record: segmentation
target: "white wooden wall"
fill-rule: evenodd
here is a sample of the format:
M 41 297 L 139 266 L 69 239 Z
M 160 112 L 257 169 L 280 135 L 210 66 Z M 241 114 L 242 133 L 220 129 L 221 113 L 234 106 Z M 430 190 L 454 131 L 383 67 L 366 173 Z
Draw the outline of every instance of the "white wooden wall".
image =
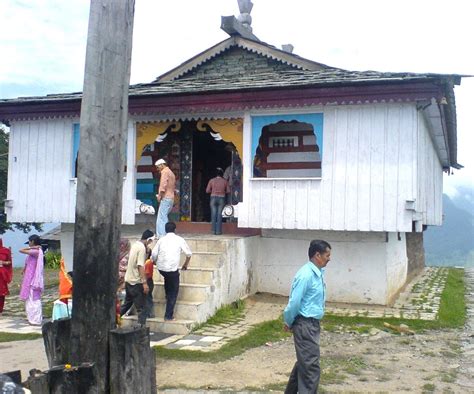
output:
M 251 114 L 246 114 L 244 124 L 244 149 L 246 156 L 244 171 L 244 201 L 238 206 L 239 227 L 247 227 L 285 229 L 312 229 L 350 231 L 412 231 L 412 222 L 416 217 L 416 212 L 408 210 L 406 200 L 424 200 L 426 205 L 427 224 L 437 224 L 441 217 L 438 205 L 442 191 L 442 172 L 435 152 L 420 124 L 419 115 L 413 103 L 349 106 L 329 106 L 311 111 L 324 113 L 322 165 L 322 179 L 250 179 L 253 156 L 250 146 L 251 126 Z
M 438 157 L 429 129 L 427 122 L 420 112 L 418 118 L 418 178 L 417 201 L 416 208 L 422 217 L 422 223 L 426 225 L 442 225 L 442 211 L 443 173 L 442 166 Z
M 54 222 L 73 223 L 75 216 L 76 188 L 76 179 L 72 177 L 72 137 L 74 123 L 79 123 L 79 119 L 50 119 L 44 120 L 13 122 L 10 131 L 9 162 L 7 200 L 7 216 L 9 221 L 14 222 L 30 221 L 39 222 Z M 123 205 L 122 220 L 124 224 L 133 224 L 135 201 L 134 175 L 135 135 L 133 124 L 129 121 L 128 134 L 127 157 L 127 175 L 123 187 Z

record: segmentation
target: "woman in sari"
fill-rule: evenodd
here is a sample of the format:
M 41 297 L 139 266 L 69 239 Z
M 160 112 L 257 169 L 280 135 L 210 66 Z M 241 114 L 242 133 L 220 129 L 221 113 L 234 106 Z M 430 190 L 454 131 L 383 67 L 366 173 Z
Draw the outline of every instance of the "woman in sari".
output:
M 13 276 L 12 263 L 11 252 L 9 248 L 3 247 L 3 242 L 0 238 L 0 315 L 2 314 L 4 306 L 5 296 L 10 294 L 9 293 L 8 285 L 11 281 Z
M 40 243 L 40 237 L 37 235 L 31 235 L 28 242 L 29 246 L 20 250 L 19 252 L 27 255 L 25 262 L 25 266 L 23 270 L 23 279 L 20 292 L 20 299 L 25 300 L 25 308 L 28 320 L 31 325 L 41 325 L 42 321 L 42 312 L 41 297 L 44 289 L 43 274 L 44 258 Z

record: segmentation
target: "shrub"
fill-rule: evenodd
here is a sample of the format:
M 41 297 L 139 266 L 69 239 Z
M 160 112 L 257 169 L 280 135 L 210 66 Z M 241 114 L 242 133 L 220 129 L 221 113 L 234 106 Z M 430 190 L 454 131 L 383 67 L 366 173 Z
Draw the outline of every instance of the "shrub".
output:
M 44 256 L 45 258 L 45 268 L 58 270 L 60 268 L 61 254 L 59 251 L 47 251 Z

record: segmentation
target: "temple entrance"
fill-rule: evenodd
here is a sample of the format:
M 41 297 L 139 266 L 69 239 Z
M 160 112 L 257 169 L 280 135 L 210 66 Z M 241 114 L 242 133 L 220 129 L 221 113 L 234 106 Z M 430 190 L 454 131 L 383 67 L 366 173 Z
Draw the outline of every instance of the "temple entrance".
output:
M 232 156 L 232 151 L 231 144 L 224 141 L 214 133 L 207 131 L 196 131 L 193 135 L 193 142 L 192 189 L 192 196 L 191 219 L 194 222 L 210 222 L 210 205 L 209 207 L 210 196 L 206 192 L 206 187 L 210 179 L 216 176 L 216 168 L 220 167 L 224 170 L 231 166 Z
M 230 185 L 232 204 L 236 204 L 242 200 L 242 119 L 225 119 L 217 120 L 145 122 L 137 124 L 136 161 L 137 168 L 136 179 L 136 197 L 139 202 L 157 207 L 156 195 L 160 176 L 156 170 L 154 164 L 157 159 L 164 158 L 176 177 L 176 190 L 174 206 L 169 216 L 170 220 L 178 222 L 210 222 L 209 195 L 205 192 L 208 181 L 216 175 L 216 168 L 220 167 L 226 172 L 225 176 Z

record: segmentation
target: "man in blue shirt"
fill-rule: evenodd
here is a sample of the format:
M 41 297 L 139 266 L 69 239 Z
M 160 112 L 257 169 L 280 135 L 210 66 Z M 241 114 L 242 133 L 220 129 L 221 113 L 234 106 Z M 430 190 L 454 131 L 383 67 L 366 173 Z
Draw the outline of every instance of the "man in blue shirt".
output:
M 308 251 L 309 261 L 299 269 L 293 281 L 288 304 L 284 311 L 285 330 L 291 330 L 293 334 L 297 360 L 291 374 L 284 394 L 310 394 L 317 393 L 320 377 L 320 367 L 319 363 L 320 355 L 319 341 L 320 337 L 320 321 L 324 314 L 326 294 L 324 279 L 324 268 L 330 260 L 331 254 L 331 246 L 325 240 L 312 240 Z

